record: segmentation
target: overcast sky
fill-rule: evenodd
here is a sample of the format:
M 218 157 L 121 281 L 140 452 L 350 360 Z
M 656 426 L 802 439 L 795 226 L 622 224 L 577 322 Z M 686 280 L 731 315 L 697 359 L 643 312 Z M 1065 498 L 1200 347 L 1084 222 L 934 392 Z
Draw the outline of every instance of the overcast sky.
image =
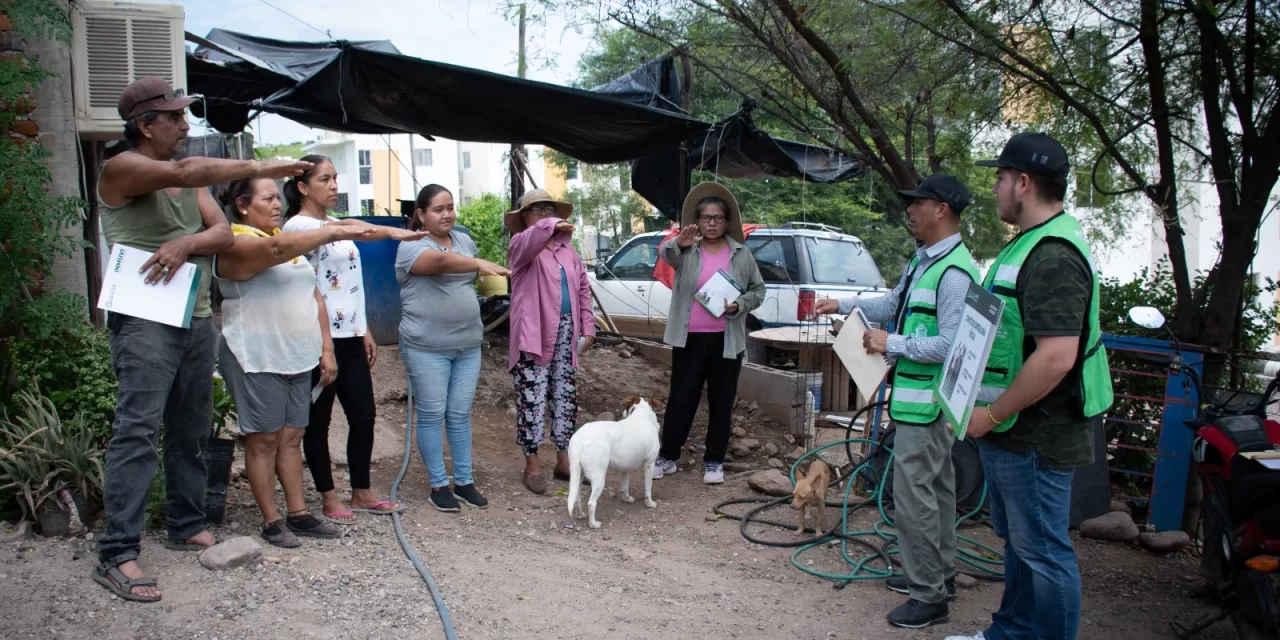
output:
M 314 41 L 327 39 L 321 31 L 328 31 L 334 39 L 359 40 L 389 40 L 406 55 L 516 76 L 517 26 L 502 15 L 504 0 L 168 0 L 185 6 L 186 30 L 204 37 L 213 27 L 277 39 Z M 537 24 L 529 27 L 530 50 L 534 55 L 528 70 L 529 78 L 566 85 L 575 78 L 577 62 L 589 44 L 589 33 L 566 27 L 564 21 L 552 16 L 545 28 Z M 257 144 L 278 144 L 315 139 L 316 132 L 278 116 L 265 115 L 256 122 L 253 130 Z

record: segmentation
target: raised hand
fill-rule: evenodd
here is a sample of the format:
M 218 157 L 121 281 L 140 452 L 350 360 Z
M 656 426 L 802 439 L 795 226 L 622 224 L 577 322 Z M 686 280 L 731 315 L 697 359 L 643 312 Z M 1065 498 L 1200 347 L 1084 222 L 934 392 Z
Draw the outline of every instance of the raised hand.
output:
M 698 233 L 698 229 L 696 225 L 690 224 L 682 229 L 676 239 L 676 243 L 680 248 L 685 249 L 689 248 L 697 241 Z
M 814 312 L 819 315 L 830 314 L 834 314 L 839 312 L 839 300 L 832 298 L 824 298 L 816 301 L 814 307 Z
M 278 179 L 282 179 L 299 176 L 304 172 L 314 167 L 313 163 L 309 162 L 288 160 L 289 161 L 258 161 L 258 173 L 259 177 Z
M 566 221 L 561 221 L 556 223 L 554 228 L 557 233 L 561 232 L 565 232 L 572 233 L 575 229 L 574 225 Z
M 478 272 L 483 275 L 487 275 L 506 276 L 510 275 L 509 269 L 500 265 L 481 259 L 476 258 Z

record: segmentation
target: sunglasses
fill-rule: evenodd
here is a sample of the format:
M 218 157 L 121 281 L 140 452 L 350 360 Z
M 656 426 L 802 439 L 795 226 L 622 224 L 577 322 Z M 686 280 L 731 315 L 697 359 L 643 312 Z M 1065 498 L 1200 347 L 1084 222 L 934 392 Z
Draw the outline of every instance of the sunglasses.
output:
M 177 89 L 165 93 L 149 97 L 136 101 L 130 106 L 129 111 L 131 111 L 139 105 L 155 100 L 161 100 L 164 102 L 168 102 L 185 96 L 185 91 L 181 89 Z

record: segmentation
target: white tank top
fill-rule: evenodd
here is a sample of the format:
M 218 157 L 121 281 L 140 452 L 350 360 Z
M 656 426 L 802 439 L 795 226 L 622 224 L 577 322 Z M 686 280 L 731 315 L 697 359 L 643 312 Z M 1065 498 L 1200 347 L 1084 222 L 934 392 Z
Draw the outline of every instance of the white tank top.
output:
M 224 297 L 222 308 L 222 333 L 228 347 L 245 373 L 295 374 L 310 371 L 318 365 L 322 349 L 322 336 L 315 296 L 316 283 L 314 271 L 308 260 L 296 258 L 291 261 L 270 268 L 243 282 L 218 278 L 219 287 Z M 264 232 L 240 225 L 232 225 L 235 235 L 254 235 L 268 237 Z M 217 275 L 217 262 L 215 258 L 214 270 Z

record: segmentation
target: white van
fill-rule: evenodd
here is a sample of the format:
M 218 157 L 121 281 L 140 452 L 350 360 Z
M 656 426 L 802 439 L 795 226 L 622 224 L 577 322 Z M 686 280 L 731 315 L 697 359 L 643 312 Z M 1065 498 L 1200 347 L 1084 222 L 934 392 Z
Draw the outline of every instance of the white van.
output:
M 854 297 L 869 293 L 880 295 L 886 293 L 884 280 L 876 264 L 860 239 L 832 226 L 791 221 L 781 227 L 757 229 L 746 238 L 746 245 L 755 257 L 767 289 L 765 300 L 747 319 L 747 330 L 801 324 L 803 314 L 816 298 L 834 297 L 839 298 Z M 604 261 L 597 264 L 591 278 L 600 302 L 621 333 L 628 336 L 661 340 L 664 334 L 671 290 L 652 277 L 658 258 L 658 247 L 666 232 L 660 231 L 637 235 Z

